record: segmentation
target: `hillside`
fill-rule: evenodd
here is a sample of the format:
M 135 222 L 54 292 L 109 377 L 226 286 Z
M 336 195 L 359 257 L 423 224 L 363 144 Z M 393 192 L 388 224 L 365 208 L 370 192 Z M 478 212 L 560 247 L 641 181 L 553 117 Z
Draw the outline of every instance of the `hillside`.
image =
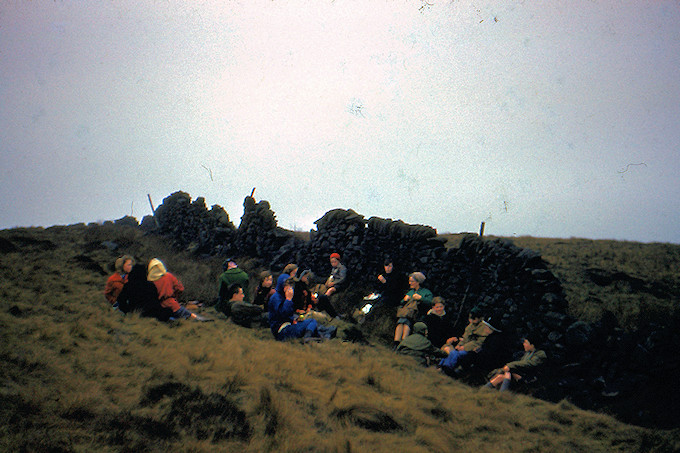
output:
M 0 310 L 2 370 L 0 451 L 391 451 L 547 451 L 674 451 L 680 449 L 680 432 L 646 429 L 621 423 L 610 416 L 584 411 L 565 401 L 554 404 L 518 394 L 501 394 L 468 386 L 394 354 L 376 341 L 368 345 L 332 340 L 321 344 L 276 343 L 265 329 L 239 327 L 206 308 L 203 313 L 217 320 L 210 323 L 177 322 L 168 324 L 111 311 L 101 293 L 113 259 L 124 252 L 145 260 L 159 256 L 186 286 L 186 300 L 213 300 L 221 260 L 171 250 L 166 239 L 144 234 L 137 228 L 95 224 L 0 231 Z
M 605 312 L 611 312 L 622 327 L 632 331 L 642 328 L 652 323 L 666 324 L 680 314 L 680 307 L 677 302 L 680 298 L 680 245 L 664 243 L 645 243 L 605 240 L 542 238 L 523 236 L 508 239 L 518 246 L 538 251 L 548 264 L 550 269 L 559 279 L 566 292 L 571 314 L 580 320 L 591 322 L 600 320 Z M 446 234 L 447 246 L 453 247 L 458 245 L 463 235 Z

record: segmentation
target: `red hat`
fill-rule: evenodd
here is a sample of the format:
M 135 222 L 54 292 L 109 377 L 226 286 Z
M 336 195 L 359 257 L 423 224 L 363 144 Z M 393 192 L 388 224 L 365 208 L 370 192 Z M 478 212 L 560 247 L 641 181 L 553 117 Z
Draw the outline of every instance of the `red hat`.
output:
M 341 259 L 341 258 L 340 254 L 336 253 L 332 253 L 330 256 L 330 258 L 335 258 L 339 260 Z

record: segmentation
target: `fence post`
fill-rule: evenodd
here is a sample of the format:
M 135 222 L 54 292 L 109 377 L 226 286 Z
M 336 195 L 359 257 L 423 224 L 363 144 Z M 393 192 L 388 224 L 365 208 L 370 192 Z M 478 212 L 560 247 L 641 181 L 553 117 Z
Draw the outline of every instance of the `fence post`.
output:
M 157 228 L 161 228 L 160 227 L 158 220 L 155 216 L 155 211 L 150 194 L 147 194 L 148 200 L 152 211 L 153 217 L 155 223 Z

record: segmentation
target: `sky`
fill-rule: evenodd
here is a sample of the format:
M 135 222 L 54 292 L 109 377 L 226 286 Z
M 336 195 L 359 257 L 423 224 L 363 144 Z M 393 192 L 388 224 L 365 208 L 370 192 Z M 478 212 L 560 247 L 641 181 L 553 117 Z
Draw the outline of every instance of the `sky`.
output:
M 147 193 L 156 206 L 178 189 L 223 207 L 238 227 L 244 198 L 255 188 L 255 200 L 269 200 L 281 227 L 306 231 L 331 208 L 352 209 L 368 218 L 373 216 L 432 226 L 440 233 L 477 232 L 484 221 L 486 234 L 504 236 L 572 237 L 680 243 L 680 1 L 567 2 L 395 0 L 101 1 L 17 1 L 0 2 L 0 228 L 97 222 L 151 214 Z

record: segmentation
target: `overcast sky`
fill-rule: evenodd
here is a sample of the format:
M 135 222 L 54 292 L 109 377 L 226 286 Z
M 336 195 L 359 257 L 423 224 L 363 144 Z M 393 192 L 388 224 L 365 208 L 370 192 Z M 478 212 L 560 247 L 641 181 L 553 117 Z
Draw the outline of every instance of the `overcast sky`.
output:
M 361 214 L 429 225 L 441 232 L 478 231 L 483 220 L 488 234 L 507 236 L 580 237 L 680 243 L 680 3 L 676 1 L 597 2 L 373 1 L 102 1 L 4 1 L 0 5 L 0 228 L 94 222 L 150 214 L 147 192 L 156 205 L 178 189 L 224 207 L 238 227 L 244 198 L 256 186 L 255 198 L 269 200 L 281 227 L 306 230 L 330 208 L 351 208 Z

